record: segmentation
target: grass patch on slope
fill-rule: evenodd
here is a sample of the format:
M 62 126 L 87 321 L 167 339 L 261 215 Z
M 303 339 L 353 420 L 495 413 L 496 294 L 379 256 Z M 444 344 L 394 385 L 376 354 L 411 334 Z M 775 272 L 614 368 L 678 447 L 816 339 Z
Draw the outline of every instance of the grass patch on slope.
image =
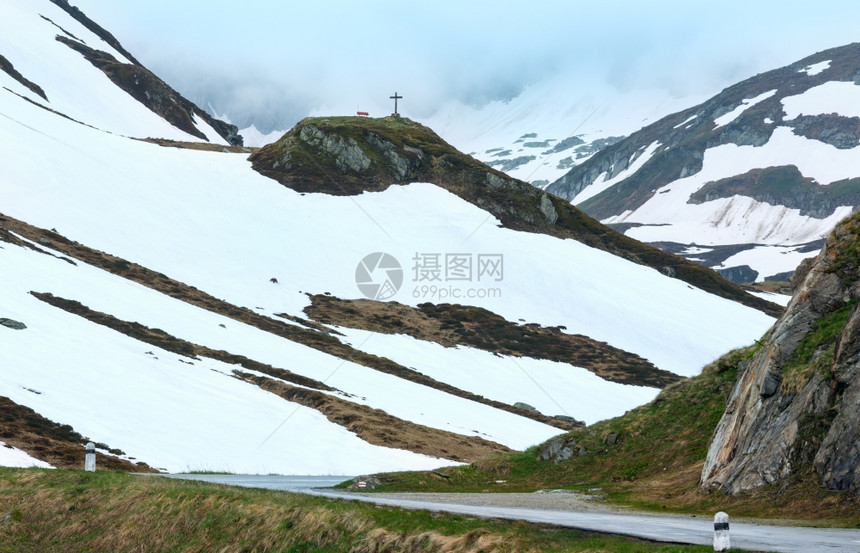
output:
M 407 472 L 380 475 L 379 491 L 478 492 L 532 492 L 543 489 L 570 489 L 593 495 L 594 499 L 651 511 L 710 514 L 724 509 L 733 516 L 822 521 L 841 526 L 860 526 L 860 500 L 824 488 L 812 470 L 794 476 L 786 486 L 763 487 L 752 495 L 736 497 L 717 491 L 703 492 L 699 486 L 700 475 L 710 441 L 738 375 L 739 367 L 755 353 L 757 345 L 731 352 L 704 368 L 702 374 L 669 386 L 653 401 L 618 417 L 560 435 L 573 454 L 572 458 L 558 462 L 537 460 L 540 451 L 538 447 L 436 472 Z
M 834 356 L 837 337 L 841 333 L 858 301 L 854 299 L 835 310 L 823 316 L 815 322 L 811 331 L 805 336 L 786 363 L 783 372 L 784 382 L 788 389 L 799 391 L 809 380 L 813 373 L 823 373 L 827 380 L 834 378 L 830 372 Z
M 539 447 L 533 447 L 525 451 L 500 456 L 467 466 L 446 469 L 447 478 L 438 478 L 423 472 L 385 474 L 384 483 L 378 489 L 388 491 L 406 489 L 433 491 L 498 491 L 527 492 L 550 488 L 573 489 L 604 487 L 608 490 L 622 491 L 631 482 L 669 472 L 675 474 L 697 466 L 701 467 L 713 431 L 723 412 L 726 399 L 736 378 L 738 361 L 751 354 L 752 348 L 733 352 L 706 368 L 701 376 L 681 381 L 664 389 L 654 401 L 630 411 L 623 416 L 608 420 L 561 435 L 566 445 L 576 453 L 572 458 L 558 463 L 537 460 Z M 696 487 L 697 475 L 679 485 Z
M 32 553 L 50 551 L 245 552 L 383 553 L 388 552 L 513 552 L 517 551 L 637 553 L 668 552 L 705 552 L 713 549 L 709 546 L 670 545 L 527 523 L 477 519 L 472 517 L 399 509 L 349 501 L 319 498 L 269 490 L 228 487 L 216 484 L 131 475 L 123 473 L 0 468 L 0 512 L 11 515 L 0 524 L 0 542 L 5 553 Z

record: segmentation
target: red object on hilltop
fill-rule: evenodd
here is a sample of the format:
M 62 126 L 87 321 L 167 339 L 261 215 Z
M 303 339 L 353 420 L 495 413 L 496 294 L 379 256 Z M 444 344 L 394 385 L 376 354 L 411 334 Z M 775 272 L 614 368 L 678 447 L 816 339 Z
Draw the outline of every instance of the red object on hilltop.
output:
M 369 113 L 365 111 L 357 111 L 357 115 L 360 116 L 369 116 Z

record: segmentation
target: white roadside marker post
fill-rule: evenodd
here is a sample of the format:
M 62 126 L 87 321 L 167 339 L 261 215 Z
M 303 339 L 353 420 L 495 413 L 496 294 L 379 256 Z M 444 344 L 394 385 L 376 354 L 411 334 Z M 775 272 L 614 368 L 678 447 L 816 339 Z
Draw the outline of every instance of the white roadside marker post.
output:
M 96 471 L 96 454 L 95 445 L 91 442 L 86 443 L 85 469 L 85 471 L 92 472 Z
M 714 518 L 714 535 L 713 544 L 715 552 L 722 552 L 730 549 L 729 517 L 726 513 L 721 511 L 716 514 Z

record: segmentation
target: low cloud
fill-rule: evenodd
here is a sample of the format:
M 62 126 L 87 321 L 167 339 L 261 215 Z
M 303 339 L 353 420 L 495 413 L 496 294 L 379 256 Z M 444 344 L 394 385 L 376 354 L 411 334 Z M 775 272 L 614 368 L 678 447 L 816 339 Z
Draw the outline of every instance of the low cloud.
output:
M 123 0 L 73 0 L 83 11 L 117 36 L 143 63 L 192 100 L 243 127 L 252 123 L 264 131 L 287 128 L 308 114 L 349 114 L 359 109 L 377 114 L 391 113 L 394 104 L 387 98 L 396 91 L 404 97 L 400 112 L 416 118 L 428 117 L 446 102 L 457 101 L 475 108 L 495 100 L 509 101 L 534 82 L 563 75 L 572 83 L 571 98 L 607 83 L 624 92 L 643 87 L 664 89 L 677 96 L 712 93 L 758 72 L 789 63 L 814 52 L 855 40 L 853 24 L 860 15 L 860 5 L 850 2 L 820 0 L 813 11 L 808 2 L 763 0 L 759 2 L 726 1 L 717 6 L 676 0 L 647 4 L 626 0 L 609 0 L 591 6 L 576 2 L 544 0 L 537 3 L 441 0 L 431 3 L 408 4 L 387 0 L 358 3 L 342 1 L 307 3 L 254 0 L 239 3 L 222 0 Z

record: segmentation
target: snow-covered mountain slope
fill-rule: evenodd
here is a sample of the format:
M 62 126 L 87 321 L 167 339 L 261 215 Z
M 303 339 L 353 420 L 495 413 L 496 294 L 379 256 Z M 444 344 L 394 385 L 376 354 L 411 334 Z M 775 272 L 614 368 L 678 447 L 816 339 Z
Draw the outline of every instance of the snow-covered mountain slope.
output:
M 755 76 L 729 88 L 704 103 L 666 117 L 605 150 L 552 184 L 548 190 L 570 200 L 588 213 L 638 239 L 652 243 L 735 275 L 738 280 L 759 280 L 792 272 L 800 261 L 817 251 L 829 230 L 860 204 L 860 118 L 857 107 L 860 97 L 857 75 L 860 70 L 860 43 L 815 54 L 786 67 Z
M 15 93 L 48 109 L 104 131 L 137 138 L 155 137 L 183 141 L 205 141 L 227 145 L 226 137 L 231 138 L 227 125 L 213 119 L 181 97 L 136 62 L 129 59 L 71 15 L 72 8 L 64 1 L 4 0 L 0 10 L 0 57 L 6 61 L 0 68 L 13 70 L 24 79 L 15 79 L 9 70 L 0 70 L 0 83 L 4 94 Z M 112 84 L 108 71 L 128 82 L 129 91 Z M 82 50 L 102 56 L 98 67 L 83 55 Z M 173 112 L 172 121 L 153 111 L 157 106 L 164 113 Z M 14 117 L 15 113 L 5 113 L 5 117 Z M 186 123 L 184 129 L 177 126 L 180 122 Z M 143 104 L 146 99 L 151 107 Z M 213 125 L 221 127 L 221 133 Z
M 510 101 L 495 101 L 477 108 L 454 101 L 444 105 L 432 116 L 422 122 L 433 128 L 452 145 L 512 177 L 543 187 L 560 178 L 573 167 L 584 163 L 598 151 L 666 115 L 706 99 L 702 97 L 674 97 L 666 90 L 644 89 L 633 92 L 622 92 L 607 84 L 589 85 L 568 77 L 559 76 L 530 86 Z
M 268 133 L 264 133 L 252 125 L 251 126 L 240 130 L 240 135 L 244 138 L 243 145 L 250 147 L 261 147 L 276 141 L 287 131 L 272 131 Z
M 657 368 L 687 376 L 730 348 L 751 343 L 771 325 L 772 317 L 574 240 L 504 228 L 496 216 L 434 184 L 416 183 L 353 196 L 294 191 L 254 171 L 245 153 L 163 147 L 124 136 L 134 128 L 153 138 L 175 138 L 175 131 L 132 103 L 115 115 L 130 121 L 103 121 L 93 98 L 108 98 L 117 86 L 86 63 L 74 65 L 66 53 L 81 56 L 45 33 L 51 48 L 35 42 L 31 52 L 7 56 L 5 41 L 0 49 L 27 80 L 40 83 L 58 112 L 4 71 L 0 101 L 0 149 L 5 152 L 0 191 L 0 317 L 24 324 L 0 327 L 0 395 L 158 469 L 277 473 L 354 473 L 437 467 L 506 448 L 522 449 L 557 434 L 568 424 L 557 414 L 589 422 L 616 415 L 653 398 L 658 389 L 604 380 L 578 366 L 535 355 L 520 356 L 352 328 L 333 328 L 308 319 L 309 294 L 362 299 L 370 286 L 390 284 L 390 299 L 412 307 L 429 302 L 479 306 L 506 319 L 518 333 L 514 342 L 528 342 L 535 324 L 565 335 L 580 334 L 647 360 Z M 70 33 L 97 41 L 47 2 L 11 2 L 16 19 L 41 26 L 39 13 L 48 13 Z M 40 64 L 62 67 L 87 76 L 68 88 L 47 78 Z M 537 411 L 511 405 L 522 402 Z

